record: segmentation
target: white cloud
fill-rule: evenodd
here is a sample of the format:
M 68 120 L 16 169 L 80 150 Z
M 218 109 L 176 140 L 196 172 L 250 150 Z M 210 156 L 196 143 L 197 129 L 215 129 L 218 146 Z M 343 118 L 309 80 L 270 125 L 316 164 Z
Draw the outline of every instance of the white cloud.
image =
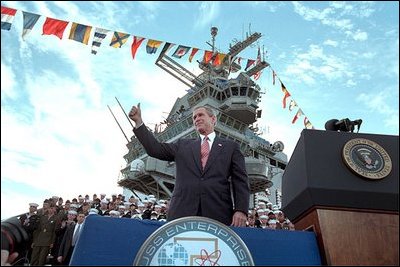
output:
M 362 93 L 358 96 L 356 100 L 364 104 L 367 108 L 384 116 L 384 125 L 388 127 L 397 128 L 398 131 L 399 123 L 399 110 L 391 104 L 394 98 L 398 100 L 398 90 L 397 95 L 393 95 L 392 90 L 387 88 L 377 93 Z M 397 106 L 398 108 L 398 101 Z
M 15 99 L 16 98 L 18 94 L 14 89 L 15 81 L 14 83 L 15 77 L 15 75 L 10 67 L 2 63 L 1 64 L 1 93 L 2 99 L 7 98 Z
M 334 41 L 329 39 L 327 40 L 322 44 L 326 45 L 336 47 L 338 46 L 338 42 L 336 41 Z
M 204 1 L 200 3 L 199 10 L 198 18 L 196 21 L 196 27 L 213 26 L 212 23 L 215 23 L 215 19 L 218 17 L 220 9 L 220 3 L 218 2 L 210 2 Z
M 368 34 L 366 32 L 362 32 L 362 31 L 358 29 L 355 33 L 352 34 L 353 39 L 357 41 L 366 41 L 368 38 Z
M 309 51 L 304 53 L 296 52 L 294 53 L 295 57 L 292 64 L 288 65 L 285 72 L 286 74 L 294 76 L 299 79 L 310 85 L 315 83 L 316 80 L 320 80 L 322 76 L 329 80 L 331 80 L 346 77 L 351 77 L 353 74 L 353 72 L 348 70 L 348 64 L 338 57 L 333 55 L 326 55 L 322 47 L 313 44 L 309 46 Z

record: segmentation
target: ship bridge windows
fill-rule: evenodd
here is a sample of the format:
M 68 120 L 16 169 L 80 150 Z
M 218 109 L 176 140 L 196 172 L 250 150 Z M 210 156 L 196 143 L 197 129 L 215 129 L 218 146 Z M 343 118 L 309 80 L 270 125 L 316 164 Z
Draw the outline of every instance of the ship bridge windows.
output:
M 226 115 L 226 114 L 221 113 L 221 114 L 218 119 L 219 121 L 220 122 L 228 127 L 236 130 L 243 133 L 245 131 L 246 127 L 247 126 L 243 123 Z
M 227 98 L 229 98 L 231 95 L 230 91 L 231 92 L 230 90 L 232 89 L 228 88 L 224 90 L 225 93 Z
M 209 94 L 211 97 L 215 97 L 216 91 L 214 88 L 210 87 L 209 88 Z
M 238 96 L 239 94 L 239 88 L 235 86 L 231 88 L 232 92 L 232 96 Z
M 240 96 L 246 96 L 247 94 L 246 95 L 247 91 L 247 87 L 240 87 Z
M 233 127 L 234 123 L 234 119 L 230 117 L 229 116 L 226 123 L 229 127 Z
M 248 93 L 248 97 L 254 100 L 257 100 L 258 96 L 259 96 L 259 92 L 254 89 L 255 88 L 249 87 Z

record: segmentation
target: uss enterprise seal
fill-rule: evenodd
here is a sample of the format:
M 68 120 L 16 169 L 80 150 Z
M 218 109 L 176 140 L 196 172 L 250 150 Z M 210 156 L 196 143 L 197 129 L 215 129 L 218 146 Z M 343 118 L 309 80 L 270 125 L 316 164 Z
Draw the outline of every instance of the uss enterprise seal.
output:
M 191 216 L 177 219 L 167 223 L 159 228 L 149 236 L 139 250 L 133 263 L 134 266 L 227 266 L 255 266 L 252 257 L 246 245 L 236 233 L 227 226 L 215 220 L 203 217 Z
M 361 138 L 356 138 L 348 141 L 344 146 L 342 152 L 342 156 L 344 161 L 348 168 L 357 174 L 365 178 L 371 179 L 375 180 L 384 178 L 391 172 L 392 168 L 392 162 L 390 157 L 388 153 L 378 144 L 370 140 Z

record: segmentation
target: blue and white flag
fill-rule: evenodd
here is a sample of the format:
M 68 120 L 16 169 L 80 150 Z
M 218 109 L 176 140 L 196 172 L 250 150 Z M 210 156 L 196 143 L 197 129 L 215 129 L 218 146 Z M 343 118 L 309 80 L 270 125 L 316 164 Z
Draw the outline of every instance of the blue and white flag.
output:
M 23 24 L 22 39 L 26 40 L 25 39 L 25 36 L 29 33 L 30 33 L 36 23 L 40 17 L 40 15 L 28 12 L 22 11 L 23 13 Z

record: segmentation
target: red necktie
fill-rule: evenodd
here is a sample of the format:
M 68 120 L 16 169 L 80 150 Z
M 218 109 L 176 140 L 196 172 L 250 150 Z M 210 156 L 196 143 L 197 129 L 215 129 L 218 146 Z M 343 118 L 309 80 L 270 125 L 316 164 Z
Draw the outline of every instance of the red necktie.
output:
M 201 146 L 201 161 L 203 169 L 204 169 L 205 166 L 208 158 L 210 149 L 209 146 L 208 140 L 209 140 L 207 136 L 205 136 L 203 142 Z

